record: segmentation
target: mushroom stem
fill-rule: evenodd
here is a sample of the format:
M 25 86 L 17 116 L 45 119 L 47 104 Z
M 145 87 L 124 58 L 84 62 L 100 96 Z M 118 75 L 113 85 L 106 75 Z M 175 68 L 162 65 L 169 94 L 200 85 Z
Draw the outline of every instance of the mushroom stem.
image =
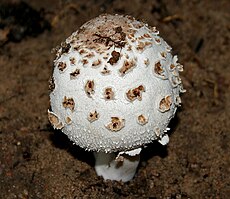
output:
M 94 156 L 96 161 L 95 164 L 95 169 L 98 176 L 102 176 L 106 181 L 106 179 L 120 181 L 126 182 L 131 180 L 134 176 L 136 172 L 140 159 L 140 154 L 141 148 L 137 153 L 133 154 L 125 152 L 122 152 L 117 155 L 117 153 L 112 153 L 94 152 Z

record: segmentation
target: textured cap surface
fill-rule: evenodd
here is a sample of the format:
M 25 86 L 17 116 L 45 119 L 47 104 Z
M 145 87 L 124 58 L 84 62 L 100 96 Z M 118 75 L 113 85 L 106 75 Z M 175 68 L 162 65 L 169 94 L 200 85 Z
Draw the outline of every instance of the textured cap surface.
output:
M 71 35 L 57 52 L 57 57 L 54 62 L 54 67 L 53 76 L 50 81 L 50 87 L 52 91 L 50 97 L 52 111 L 48 111 L 49 120 L 53 124 L 54 128 L 60 129 L 76 144 L 88 150 L 107 152 L 123 151 L 137 148 L 157 139 L 160 141 L 166 132 L 168 123 L 175 113 L 177 108 L 180 104 L 179 92 L 184 92 L 178 72 L 184 68 L 177 61 L 177 57 L 171 55 L 171 49 L 167 43 L 159 36 L 156 28 L 151 27 L 128 16 L 114 15 L 102 15 L 84 24 L 80 29 Z

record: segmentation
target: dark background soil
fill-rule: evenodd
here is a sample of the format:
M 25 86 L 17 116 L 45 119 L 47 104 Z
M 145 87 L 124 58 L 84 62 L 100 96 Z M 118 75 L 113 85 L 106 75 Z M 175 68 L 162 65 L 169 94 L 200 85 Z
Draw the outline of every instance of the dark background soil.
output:
M 172 1 L 162 0 L 90 0 L 86 1 L 68 0 L 49 0 L 45 1 L 27 0 L 25 5 L 17 1 L 10 5 L 6 5 L 4 0 L 0 0 L 0 199 L 6 199 L 41 199 L 104 198 L 145 198 L 182 199 L 187 198 L 230 199 L 230 191 L 230 85 L 229 49 L 230 25 L 230 0 L 187 1 L 177 0 Z M 50 50 L 58 45 L 82 24 L 92 18 L 104 12 L 110 13 L 129 14 L 150 24 L 157 27 L 161 35 L 173 48 L 173 53 L 179 55 L 179 60 L 184 66 L 184 71 L 181 75 L 187 92 L 182 97 L 183 105 L 170 125 L 172 129 L 169 146 L 163 147 L 156 143 L 151 144 L 142 152 L 142 162 L 135 177 L 131 182 L 125 183 L 108 181 L 104 182 L 102 178 L 97 176 L 93 167 L 93 155 L 74 145 L 60 131 L 54 131 L 47 120 L 47 111 L 49 104 L 48 80 L 52 70 L 52 63 L 54 56 Z

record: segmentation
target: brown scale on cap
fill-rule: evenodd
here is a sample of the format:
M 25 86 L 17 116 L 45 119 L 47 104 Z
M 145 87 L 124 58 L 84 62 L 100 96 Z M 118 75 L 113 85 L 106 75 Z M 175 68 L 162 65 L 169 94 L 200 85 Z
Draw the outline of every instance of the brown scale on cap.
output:
M 161 40 L 159 38 L 155 38 L 156 43 L 159 44 L 161 43 Z
M 142 40 L 146 38 L 142 35 L 137 38 L 140 40 Z
M 128 45 L 127 50 L 127 51 L 131 51 L 132 50 L 132 46 L 130 45 Z
M 58 68 L 60 71 L 64 71 L 64 70 L 66 67 L 67 66 L 66 63 L 62 62 L 59 62 L 58 64 Z
M 166 49 L 167 52 L 171 52 L 171 49 L 173 49 L 169 46 L 167 46 Z
M 146 38 L 151 38 L 151 36 L 147 33 L 146 32 L 143 36 Z
M 111 70 L 108 70 L 108 69 L 106 65 L 101 72 L 101 74 L 105 75 L 109 75 L 111 72 Z
M 82 59 L 81 61 L 83 64 L 84 65 L 88 64 L 88 60 L 86 59 Z
M 129 35 L 127 36 L 130 40 L 134 39 L 134 33 L 129 33 L 131 34 L 127 34 Z
M 49 90 L 52 92 L 55 88 L 54 78 L 52 77 L 50 77 L 49 82 Z
M 109 55 L 107 52 L 107 55 L 103 56 L 103 59 L 107 60 Z
M 113 89 L 109 87 L 110 88 L 106 88 L 104 91 L 104 97 L 106 100 L 110 100 L 114 99 L 114 93 Z
M 142 114 L 138 116 L 138 123 L 141 125 L 146 125 L 144 124 L 148 123 L 148 118 L 147 118 Z
M 133 60 L 125 60 L 122 67 L 119 69 L 120 74 L 123 75 L 127 74 L 127 73 L 133 69 L 136 65 L 135 61 Z
M 142 21 L 141 23 L 137 23 L 133 24 L 133 27 L 137 29 L 139 29 L 143 27 L 144 25 L 144 23 Z
M 88 119 L 89 122 L 93 122 L 97 120 L 98 120 L 99 116 L 99 113 L 95 110 L 94 112 L 90 112 L 87 119 Z
M 119 27 L 115 27 L 114 29 L 114 33 L 110 35 L 108 35 L 105 31 L 105 36 L 104 34 L 96 33 L 93 35 L 97 37 L 97 38 L 93 40 L 96 43 L 101 43 L 105 45 L 106 46 L 111 46 L 109 47 L 114 46 L 120 48 L 124 47 L 126 43 L 125 41 L 126 35 L 126 33 L 122 32 L 122 28 L 120 25 Z
M 181 64 L 177 64 L 176 67 L 178 70 L 178 71 L 182 72 L 183 70 L 183 65 Z
M 144 61 L 144 63 L 147 67 L 150 63 L 150 62 L 148 58 L 147 57 Z
M 162 99 L 161 100 L 159 104 L 159 111 L 162 112 L 162 113 L 167 111 L 171 109 L 170 108 L 172 104 L 172 100 L 171 96 L 168 95 L 166 96 Z
M 176 70 L 174 70 L 170 73 L 174 76 L 179 77 L 179 72 Z M 179 81 L 180 81 L 180 80 L 179 79 Z
M 149 27 L 152 32 L 156 34 L 160 33 L 159 32 L 156 27 Z
M 66 121 L 66 125 L 67 123 L 68 125 L 72 123 L 72 119 L 71 118 L 67 116 L 65 120 Z
M 94 90 L 95 85 L 93 80 L 88 80 L 86 83 L 84 88 L 86 93 L 88 97 L 92 97 L 92 95 L 93 95 L 95 91 Z
M 175 97 L 175 104 L 178 106 L 182 105 L 181 104 L 181 99 L 179 95 Z
M 129 55 L 127 54 L 125 54 L 125 58 L 128 59 L 129 59 Z
M 85 57 L 90 58 L 95 56 L 96 55 L 92 52 L 91 52 L 87 54 L 86 53 Z
M 79 50 L 81 46 L 79 45 L 77 45 L 72 48 L 77 51 Z
M 74 71 L 70 73 L 70 79 L 75 79 L 80 73 L 80 69 L 75 69 Z
M 148 41 L 144 42 L 138 42 L 138 46 L 136 48 L 137 50 L 142 51 L 144 50 L 146 46 L 148 46 L 152 44 L 152 42 L 146 42 Z
M 86 54 L 88 52 L 84 49 L 80 49 L 79 52 L 79 54 L 83 55 L 81 54 Z
M 120 38 L 118 38 L 122 41 L 125 41 L 126 35 L 126 33 L 124 33 L 122 28 L 123 27 L 119 26 L 115 28 L 114 27 L 115 33 L 116 35 L 116 33 L 120 34 Z
M 154 66 L 154 72 L 158 75 L 164 77 L 164 73 L 163 75 L 164 71 L 164 70 L 160 62 L 161 61 L 159 61 L 155 63 Z
M 96 59 L 98 60 L 93 61 L 92 66 L 93 67 L 95 68 L 101 65 L 102 61 L 100 59 Z
M 61 45 L 61 54 L 68 53 L 70 48 L 71 48 L 71 45 L 69 43 L 63 42 Z
M 73 111 L 75 106 L 75 102 L 74 102 L 73 98 L 68 98 L 65 96 L 62 103 L 64 108 L 68 108 L 72 111 Z
M 53 112 L 49 111 L 48 112 L 48 117 L 49 121 L 55 129 L 61 129 L 65 126 L 62 124 L 63 123 L 59 121 L 59 119 Z
M 131 89 L 126 93 L 127 98 L 131 101 L 133 101 L 137 99 L 140 101 L 142 100 L 142 92 L 145 92 L 145 89 L 143 85 L 138 86 L 137 88 Z
M 169 70 L 173 70 L 177 67 L 173 64 L 171 64 L 169 68 L 171 69 Z
M 118 62 L 118 61 L 120 57 L 120 53 L 115 51 L 112 51 L 111 56 L 113 56 L 109 59 L 108 63 L 110 63 L 112 65 Z
M 179 85 L 180 83 L 181 85 L 181 78 L 178 76 L 172 75 L 169 80 L 170 80 L 171 83 L 173 87 L 175 87 Z
M 133 29 L 132 25 L 128 24 L 129 29 L 130 27 L 129 33 L 134 34 L 136 34 L 137 30 L 135 29 Z M 134 20 L 135 20 L 135 19 L 134 18 Z
M 155 133 L 157 137 L 160 137 L 161 133 L 161 131 L 159 127 L 156 127 L 154 130 Z
M 96 53 L 97 52 L 102 52 L 102 53 L 112 47 L 122 48 L 125 47 L 126 43 L 127 43 L 126 39 L 128 34 L 135 32 L 136 30 L 133 29 L 132 25 L 129 24 L 136 20 L 134 19 L 128 19 L 132 21 L 129 22 L 127 21 L 128 17 L 118 16 L 115 17 L 111 15 L 101 15 L 99 17 L 89 21 L 89 22 L 83 25 L 77 35 L 73 35 L 71 39 L 73 41 L 80 41 L 84 42 L 84 47 L 88 49 L 94 49 Z M 76 42 L 74 49 L 77 50 L 79 49 L 81 44 L 78 42 L 77 44 Z
M 119 26 L 115 28 L 114 27 L 115 33 L 122 33 L 122 28 L 123 27 Z
M 145 43 L 145 47 L 146 46 L 152 45 L 152 42 L 146 41 Z
M 136 42 L 137 38 L 134 38 L 130 40 L 132 43 Z
M 75 65 L 76 61 L 77 60 L 73 57 L 70 57 L 69 60 L 71 65 Z
M 125 119 L 122 119 L 118 117 L 111 117 L 111 122 L 105 127 L 108 129 L 112 131 L 116 131 L 114 132 L 121 130 L 125 125 Z
M 144 42 L 138 42 L 138 44 L 136 48 L 138 50 L 143 51 L 145 47 L 145 46 Z
M 162 52 L 160 53 L 161 57 L 165 59 L 167 55 L 167 53 L 166 52 Z
M 97 53 L 99 53 L 101 55 L 105 53 L 105 51 L 107 51 L 112 47 L 108 46 L 103 49 L 97 49 Z

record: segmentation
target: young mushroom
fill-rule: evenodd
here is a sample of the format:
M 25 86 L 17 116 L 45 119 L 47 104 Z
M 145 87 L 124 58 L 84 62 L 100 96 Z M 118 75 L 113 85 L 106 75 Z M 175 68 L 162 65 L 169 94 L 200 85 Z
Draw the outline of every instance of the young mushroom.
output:
M 70 48 L 63 50 L 61 46 L 55 59 L 52 80 L 53 85 L 50 95 L 51 108 L 48 112 L 50 121 L 54 128 L 60 129 L 64 133 L 77 145 L 89 151 L 94 151 L 96 161 L 95 166 L 97 174 L 105 179 L 127 181 L 131 180 L 134 176 L 140 159 L 140 153 L 143 146 L 156 140 L 165 145 L 169 140 L 167 132 L 170 119 L 174 116 L 178 106 L 180 106 L 180 99 L 179 94 L 184 91 L 179 74 L 183 67 L 177 61 L 177 57 L 171 54 L 169 45 L 159 36 L 157 30 L 128 16 L 105 14 L 89 21 L 83 25 L 64 42 Z M 89 54 L 94 56 L 85 56 Z

